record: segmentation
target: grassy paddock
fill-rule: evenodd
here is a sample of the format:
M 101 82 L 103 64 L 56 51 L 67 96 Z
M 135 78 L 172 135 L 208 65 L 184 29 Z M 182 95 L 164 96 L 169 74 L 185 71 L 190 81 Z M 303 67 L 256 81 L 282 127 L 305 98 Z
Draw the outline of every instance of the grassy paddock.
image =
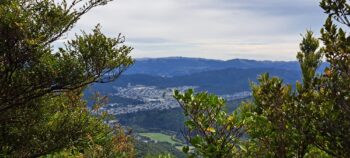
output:
M 139 133 L 139 135 L 150 138 L 150 139 L 161 142 L 167 142 L 173 145 L 177 143 L 180 143 L 175 141 L 172 138 L 172 136 L 167 135 L 160 133 Z

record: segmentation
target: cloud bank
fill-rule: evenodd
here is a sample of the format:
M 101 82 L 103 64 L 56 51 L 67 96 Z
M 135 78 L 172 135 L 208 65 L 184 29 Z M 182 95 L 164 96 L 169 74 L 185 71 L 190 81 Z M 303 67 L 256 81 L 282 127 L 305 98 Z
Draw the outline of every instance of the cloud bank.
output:
M 110 36 L 117 36 L 118 32 L 126 36 L 127 44 L 135 48 L 132 54 L 135 58 L 148 57 L 163 57 L 174 56 L 197 57 L 219 59 L 224 59 L 241 58 L 263 60 L 295 60 L 295 56 L 298 49 L 298 44 L 301 39 L 301 34 L 310 29 L 318 33 L 323 23 L 325 16 L 322 11 L 318 6 L 319 1 L 315 0 L 205 0 L 115 0 L 107 5 L 94 9 L 84 17 L 79 22 L 73 32 L 77 32 L 80 30 L 90 30 L 99 22 L 102 26 L 103 32 Z

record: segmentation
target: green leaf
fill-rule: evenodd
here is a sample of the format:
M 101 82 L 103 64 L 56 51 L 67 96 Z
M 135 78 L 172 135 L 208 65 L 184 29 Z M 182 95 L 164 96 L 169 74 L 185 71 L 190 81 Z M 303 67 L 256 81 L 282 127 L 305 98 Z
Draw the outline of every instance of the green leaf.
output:
M 182 151 L 187 154 L 189 151 L 189 146 L 183 146 Z
M 202 139 L 200 136 L 197 136 L 193 137 L 190 141 L 191 144 L 196 147 L 201 143 Z
M 185 123 L 186 126 L 191 130 L 195 128 L 196 126 L 194 122 L 189 120 L 188 119 Z
M 247 152 L 247 150 L 245 146 L 241 144 L 239 144 L 240 149 L 246 152 Z

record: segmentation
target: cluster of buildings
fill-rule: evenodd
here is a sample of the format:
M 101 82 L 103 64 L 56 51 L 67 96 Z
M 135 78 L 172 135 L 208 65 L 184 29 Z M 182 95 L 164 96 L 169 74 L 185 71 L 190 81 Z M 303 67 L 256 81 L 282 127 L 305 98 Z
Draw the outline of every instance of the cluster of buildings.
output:
M 110 114 L 115 115 L 133 113 L 141 111 L 155 110 L 161 110 L 175 108 L 179 107 L 178 103 L 173 97 L 173 91 L 176 89 L 180 91 L 184 91 L 191 88 L 194 89 L 197 87 L 191 86 L 187 86 L 167 88 L 160 88 L 152 86 L 147 86 L 139 85 L 133 86 L 129 85 L 126 87 L 114 87 L 115 93 L 110 94 L 109 97 L 114 97 L 123 98 L 140 101 L 142 104 L 136 104 L 125 102 L 121 103 L 117 102 L 111 103 L 106 106 L 101 108 L 101 110 L 106 111 Z M 241 92 L 235 94 L 227 95 L 220 96 L 227 100 L 233 100 L 247 97 L 251 96 L 251 92 Z

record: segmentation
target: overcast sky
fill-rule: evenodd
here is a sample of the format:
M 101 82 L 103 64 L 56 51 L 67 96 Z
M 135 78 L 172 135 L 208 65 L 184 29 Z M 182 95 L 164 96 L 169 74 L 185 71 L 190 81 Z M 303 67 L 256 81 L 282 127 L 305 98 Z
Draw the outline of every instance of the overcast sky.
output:
M 126 38 L 127 44 L 135 48 L 131 56 L 136 58 L 147 57 L 166 57 L 173 56 L 196 57 L 216 59 L 228 59 L 239 58 L 263 60 L 295 60 L 296 53 L 298 50 L 298 45 L 301 39 L 301 34 L 310 29 L 318 33 L 323 23 L 325 16 L 318 5 L 319 0 L 115 0 L 105 6 L 96 8 L 82 18 L 73 31 L 82 30 L 90 31 L 98 22 L 102 25 L 103 32 L 109 36 L 116 36 L 121 32 Z

